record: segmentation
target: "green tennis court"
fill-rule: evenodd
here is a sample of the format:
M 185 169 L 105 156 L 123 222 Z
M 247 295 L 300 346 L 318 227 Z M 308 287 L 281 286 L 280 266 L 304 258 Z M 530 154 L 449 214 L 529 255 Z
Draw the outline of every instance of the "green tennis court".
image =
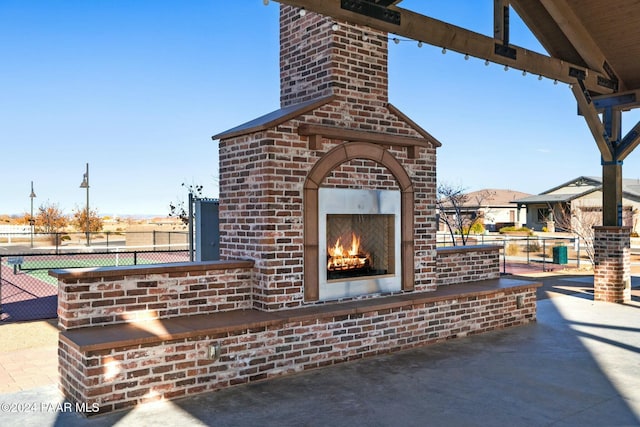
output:
M 56 286 L 58 282 L 56 278 L 49 276 L 48 271 L 54 269 L 79 268 L 118 266 L 126 266 L 157 263 L 158 261 L 150 258 L 138 257 L 128 254 L 104 257 L 89 256 L 91 255 L 78 257 L 61 259 L 25 260 L 17 270 L 18 274 L 26 274 L 43 282 Z

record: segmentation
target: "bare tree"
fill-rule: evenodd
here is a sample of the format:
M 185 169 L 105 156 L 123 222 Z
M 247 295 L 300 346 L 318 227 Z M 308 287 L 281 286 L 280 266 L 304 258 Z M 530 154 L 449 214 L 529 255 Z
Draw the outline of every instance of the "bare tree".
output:
M 594 237 L 594 226 L 602 225 L 602 213 L 600 209 L 596 207 L 578 206 L 573 206 L 563 205 L 560 210 L 555 210 L 555 221 L 556 227 L 572 232 L 578 237 L 584 248 L 588 258 L 593 266 L 595 262 Z
M 190 220 L 189 215 L 189 206 L 183 201 L 176 203 L 170 202 L 169 207 L 170 208 L 169 217 L 177 217 L 185 226 L 189 224 Z M 202 196 L 203 186 L 193 184 L 189 185 L 182 183 L 181 185 L 187 189 L 189 194 L 190 194 L 195 198 L 201 198 Z
M 436 203 L 439 213 L 439 222 L 445 225 L 451 237 L 454 246 L 457 246 L 456 235 L 460 236 L 462 245 L 466 245 L 468 241 L 470 232 L 479 224 L 483 224 L 485 212 L 481 211 L 480 208 L 484 200 L 488 199 L 492 194 L 488 191 L 484 191 L 475 195 L 472 200 L 462 187 L 455 187 L 446 183 L 438 184 Z

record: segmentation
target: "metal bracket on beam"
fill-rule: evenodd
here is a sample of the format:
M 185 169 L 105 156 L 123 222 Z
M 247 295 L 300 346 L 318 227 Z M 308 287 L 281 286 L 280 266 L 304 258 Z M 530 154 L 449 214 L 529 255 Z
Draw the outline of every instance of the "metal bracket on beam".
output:
M 583 80 L 579 79 L 578 82 L 579 85 L 586 101 L 589 104 L 591 104 L 592 100 L 591 96 L 588 90 L 587 90 Z
M 623 161 L 621 160 L 604 161 L 601 157 L 601 165 L 604 166 L 614 166 L 623 165 Z
M 401 25 L 401 16 L 400 12 L 394 11 L 370 1 L 364 0 L 341 0 L 341 8 L 353 12 L 373 18 L 396 25 Z
M 600 76 L 598 76 L 597 79 L 597 84 L 600 86 L 610 89 L 614 91 L 618 91 L 618 82 L 613 80 L 607 79 Z
M 517 59 L 517 50 L 509 46 L 497 43 L 496 42 L 494 52 L 495 54 L 515 60 Z
M 632 105 L 636 104 L 637 100 L 635 91 L 630 93 L 624 93 L 614 96 L 610 96 L 599 98 L 594 98 L 594 105 L 596 109 L 601 110 L 607 108 L 614 108 L 623 106 L 628 105 Z
M 569 75 L 570 77 L 574 77 L 579 80 L 585 80 L 587 76 L 585 71 L 577 68 L 571 67 L 569 69 Z
M 604 60 L 603 67 L 603 68 L 610 79 L 616 86 L 617 88 L 619 80 L 617 76 L 615 74 L 613 70 L 606 60 L 605 62 Z

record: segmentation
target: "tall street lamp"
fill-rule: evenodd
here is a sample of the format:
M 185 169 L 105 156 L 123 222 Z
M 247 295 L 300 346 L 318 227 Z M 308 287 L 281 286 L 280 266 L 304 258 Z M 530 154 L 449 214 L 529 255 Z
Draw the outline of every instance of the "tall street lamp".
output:
M 81 184 L 80 183 L 80 188 L 86 188 L 86 241 L 87 246 L 90 246 L 90 228 L 89 205 L 89 165 L 87 162 L 86 167 L 86 171 L 83 176 L 83 180 Z
M 31 200 L 31 208 L 29 222 L 30 223 L 31 237 L 30 242 L 31 240 L 31 248 L 33 248 L 34 244 L 34 227 L 35 221 L 33 215 L 33 205 L 34 201 L 32 200 L 37 196 L 34 192 L 33 183 L 33 181 L 31 181 L 31 192 L 29 196 Z

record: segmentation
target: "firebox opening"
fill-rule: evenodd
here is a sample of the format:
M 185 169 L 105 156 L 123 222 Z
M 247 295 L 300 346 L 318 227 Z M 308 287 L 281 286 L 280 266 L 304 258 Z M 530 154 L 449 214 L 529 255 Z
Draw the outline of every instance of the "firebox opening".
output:
M 401 290 L 401 226 L 400 191 L 392 190 L 377 190 L 320 188 L 318 192 L 318 249 L 317 254 L 319 299 L 324 301 L 364 295 L 392 293 Z
M 352 215 L 327 215 L 327 281 L 340 279 L 393 274 L 395 265 L 393 257 L 394 227 L 394 216 L 389 214 L 369 215 L 362 214 Z

